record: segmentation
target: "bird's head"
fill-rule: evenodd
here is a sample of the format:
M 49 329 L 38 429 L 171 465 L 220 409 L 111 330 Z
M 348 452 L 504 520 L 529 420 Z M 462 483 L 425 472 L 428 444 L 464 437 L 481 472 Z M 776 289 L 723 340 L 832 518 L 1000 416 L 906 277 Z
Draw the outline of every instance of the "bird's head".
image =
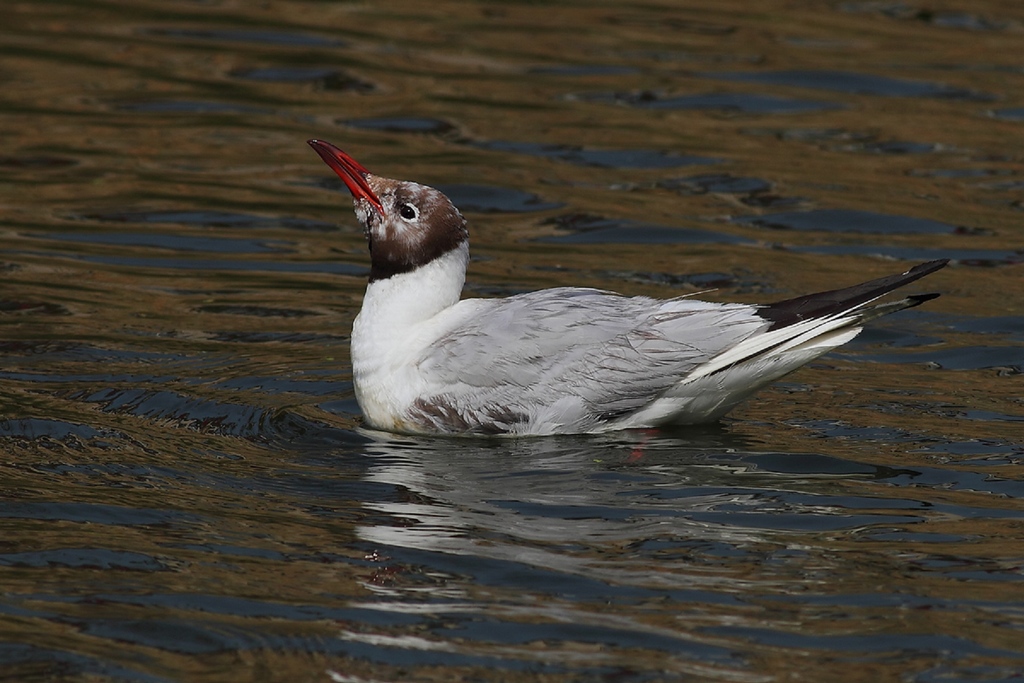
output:
M 330 143 L 314 139 L 307 142 L 343 181 L 353 196 L 355 212 L 364 229 L 371 255 L 371 282 L 414 270 L 463 245 L 469 239 L 464 217 L 446 196 L 434 188 L 413 182 L 389 179 L 373 174 L 342 150 Z

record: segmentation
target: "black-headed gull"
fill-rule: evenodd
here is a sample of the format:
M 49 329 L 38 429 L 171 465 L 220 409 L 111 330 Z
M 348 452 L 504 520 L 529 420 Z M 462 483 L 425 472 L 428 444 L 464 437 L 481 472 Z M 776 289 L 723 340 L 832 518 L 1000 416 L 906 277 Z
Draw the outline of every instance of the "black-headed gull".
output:
M 401 433 L 538 435 L 605 432 L 613 430 L 713 422 L 756 391 L 858 335 L 865 321 L 933 299 L 937 294 L 914 295 L 889 303 L 869 305 L 883 295 L 944 267 L 946 260 L 926 262 L 905 272 L 850 287 L 764 305 L 706 302 L 687 297 L 662 300 L 584 288 L 558 287 L 497 299 L 460 299 L 469 257 L 466 220 L 448 198 L 433 187 L 375 176 L 339 148 L 321 140 L 308 143 L 341 178 L 353 195 L 356 216 L 364 227 L 371 254 L 370 280 L 350 337 L 354 390 L 368 427 Z

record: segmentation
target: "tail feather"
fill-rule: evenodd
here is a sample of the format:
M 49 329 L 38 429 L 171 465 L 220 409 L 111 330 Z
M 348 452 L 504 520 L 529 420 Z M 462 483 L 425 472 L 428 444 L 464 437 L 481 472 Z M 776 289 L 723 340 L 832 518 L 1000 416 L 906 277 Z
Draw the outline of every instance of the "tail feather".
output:
M 865 308 L 866 304 L 896 289 L 944 267 L 949 259 L 942 259 L 921 264 L 901 274 L 881 278 L 847 288 L 818 293 L 787 300 L 759 308 L 757 314 L 773 323 L 761 333 L 719 354 L 686 376 L 682 383 L 690 382 L 725 371 L 733 367 L 760 357 L 777 356 L 794 349 L 816 347 L 820 355 L 855 336 L 865 322 L 896 311 L 916 306 L 940 295 L 934 293 L 909 296 L 898 301 L 885 303 Z M 835 333 L 842 330 L 851 330 L 852 334 L 847 338 L 830 345 L 827 340 L 838 338 Z
M 942 268 L 948 263 L 948 259 L 940 259 L 918 265 L 903 273 L 885 277 L 841 289 L 822 292 L 789 299 L 764 306 L 759 309 L 758 315 L 772 322 L 769 331 L 789 326 L 804 320 L 826 317 L 854 309 L 887 293 L 921 278 Z M 908 297 L 901 308 L 910 308 L 938 296 L 937 293 Z M 900 308 L 894 308 L 885 312 L 891 312 Z M 873 318 L 885 313 L 869 316 Z
M 757 314 L 771 323 L 768 327 L 720 353 L 685 376 L 657 400 L 640 410 L 608 423 L 610 428 L 695 424 L 716 420 L 759 389 L 852 339 L 861 331 L 863 323 L 881 316 L 919 305 L 940 295 L 934 293 L 911 295 L 896 301 L 867 306 L 873 301 L 895 289 L 914 281 L 945 266 L 948 260 L 938 260 L 919 265 L 901 274 L 878 279 L 848 288 L 800 297 L 759 308 Z
M 912 295 L 900 300 L 876 305 L 869 308 L 862 309 L 857 316 L 857 325 L 898 311 L 917 306 L 925 302 L 939 297 L 940 293 L 928 293 L 926 294 Z

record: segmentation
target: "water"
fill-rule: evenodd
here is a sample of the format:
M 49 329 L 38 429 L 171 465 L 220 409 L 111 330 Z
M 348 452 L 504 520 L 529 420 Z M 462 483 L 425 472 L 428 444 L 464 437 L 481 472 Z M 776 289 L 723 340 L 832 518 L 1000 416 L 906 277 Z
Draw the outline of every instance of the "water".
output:
M 0 470 L 0 679 L 16 681 L 742 681 L 805 680 L 1000 681 L 1024 676 L 1024 279 L 1021 8 L 994 0 L 930 9 L 898 3 L 707 3 L 682 7 L 669 3 L 127 3 L 19 3 L 4 12 L 0 170 Z M 474 254 L 467 290 L 483 297 L 572 283 L 664 297 L 697 292 L 716 300 L 769 301 L 895 272 L 919 260 L 949 256 L 954 264 L 915 287 L 944 297 L 876 324 L 854 342 L 767 390 L 718 425 L 688 430 L 526 440 L 413 439 L 362 431 L 350 381 L 347 338 L 367 274 L 365 247 L 342 186 L 303 142 L 312 136 L 333 141 L 378 173 L 444 186 L 470 216 Z

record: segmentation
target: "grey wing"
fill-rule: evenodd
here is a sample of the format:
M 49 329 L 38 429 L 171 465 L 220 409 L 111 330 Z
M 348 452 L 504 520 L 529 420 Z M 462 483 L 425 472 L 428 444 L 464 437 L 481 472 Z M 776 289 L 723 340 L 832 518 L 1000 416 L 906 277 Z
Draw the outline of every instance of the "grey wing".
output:
M 440 338 L 423 357 L 419 367 L 435 384 L 437 397 L 465 416 L 475 412 L 499 421 L 546 421 L 583 428 L 637 411 L 659 396 L 699 365 L 768 325 L 750 305 L 708 303 L 689 299 L 656 300 L 644 297 L 626 297 L 590 289 L 558 288 L 503 299 L 464 301 L 473 313 L 455 329 Z

